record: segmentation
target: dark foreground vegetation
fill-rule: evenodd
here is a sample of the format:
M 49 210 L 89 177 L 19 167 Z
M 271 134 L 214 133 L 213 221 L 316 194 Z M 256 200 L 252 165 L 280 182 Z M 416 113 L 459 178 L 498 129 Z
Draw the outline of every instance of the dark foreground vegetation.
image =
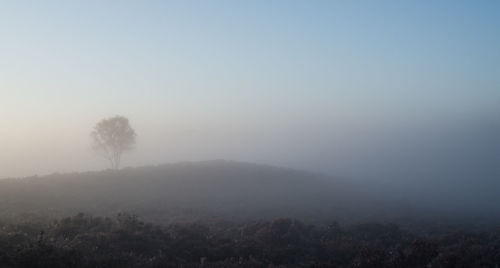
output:
M 497 210 L 489 210 L 488 218 L 473 217 L 473 213 L 460 211 L 457 215 L 444 213 L 445 209 L 436 202 L 435 209 L 415 206 L 395 197 L 390 189 L 382 191 L 336 178 L 294 170 L 252 164 L 221 161 L 211 161 L 103 171 L 0 180 L 0 267 L 247 267 L 497 267 L 500 262 L 500 231 Z
M 1 223 L 0 236 L 0 267 L 496 267 L 500 262 L 500 230 L 477 232 L 453 232 L 427 236 L 418 236 L 391 224 L 361 224 L 342 226 L 335 223 L 323 225 L 310 225 L 291 219 L 280 219 L 233 224 L 225 222 L 205 224 L 194 222 L 161 226 L 142 222 L 136 215 L 120 214 L 113 218 L 95 217 L 79 214 L 48 223 L 38 222 Z

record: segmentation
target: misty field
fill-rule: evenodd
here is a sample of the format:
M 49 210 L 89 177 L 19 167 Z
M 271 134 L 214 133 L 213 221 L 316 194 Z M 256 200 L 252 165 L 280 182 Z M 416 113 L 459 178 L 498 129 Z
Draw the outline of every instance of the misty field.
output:
M 255 267 L 274 268 L 500 268 L 500 1 L 310 0 L 4 0 L 0 2 L 0 268 L 175 268 Z
M 210 161 L 185 163 L 107 171 L 52 175 L 0 181 L 0 260 L 2 267 L 429 267 L 492 267 L 500 262 L 500 233 L 497 227 L 498 220 L 465 217 L 464 215 L 432 211 L 399 203 L 392 197 L 379 191 L 362 189 L 357 185 L 344 180 L 302 171 L 239 162 Z

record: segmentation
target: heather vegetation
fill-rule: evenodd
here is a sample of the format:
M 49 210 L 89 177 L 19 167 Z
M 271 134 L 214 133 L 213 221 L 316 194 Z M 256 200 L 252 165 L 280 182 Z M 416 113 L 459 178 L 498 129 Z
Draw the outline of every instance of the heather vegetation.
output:
M 134 215 L 120 214 L 111 218 L 79 214 L 47 223 L 36 222 L 2 223 L 0 234 L 0 257 L 1 267 L 432 267 L 495 267 L 500 261 L 500 230 L 477 232 L 454 231 L 432 236 L 420 236 L 404 230 L 393 224 L 369 224 L 340 225 L 334 222 L 321 225 L 311 225 L 295 220 L 284 218 L 267 221 L 253 221 L 237 224 L 222 221 L 214 223 L 187 222 L 160 226 L 144 222 Z
M 474 218 L 465 214 L 445 214 L 443 208 L 434 211 L 398 202 L 391 196 L 331 177 L 294 170 L 252 164 L 221 161 L 212 161 L 85 173 L 63 174 L 0 181 L 0 267 L 431 267 L 493 267 L 500 263 L 500 233 L 497 220 Z

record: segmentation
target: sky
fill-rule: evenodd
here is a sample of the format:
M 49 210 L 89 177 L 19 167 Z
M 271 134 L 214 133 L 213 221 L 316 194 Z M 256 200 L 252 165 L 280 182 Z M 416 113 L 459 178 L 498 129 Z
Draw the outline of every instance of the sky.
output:
M 414 136 L 434 138 L 458 125 L 463 126 L 497 124 L 500 113 L 500 3 L 496 1 L 49 1 L 7 1 L 2 2 L 0 10 L 0 177 L 15 177 L 106 168 L 108 163 L 91 152 L 89 134 L 93 126 L 101 119 L 116 115 L 127 116 L 138 135 L 136 150 L 123 158 L 124 165 L 131 166 L 214 159 L 225 159 L 273 164 L 349 176 L 369 176 L 377 167 L 359 173 L 359 166 L 377 166 L 380 161 L 380 152 L 397 151 L 399 144 L 393 142 L 395 137 L 402 145 L 415 140 Z M 399 154 L 392 154 L 379 165 L 387 165 Z

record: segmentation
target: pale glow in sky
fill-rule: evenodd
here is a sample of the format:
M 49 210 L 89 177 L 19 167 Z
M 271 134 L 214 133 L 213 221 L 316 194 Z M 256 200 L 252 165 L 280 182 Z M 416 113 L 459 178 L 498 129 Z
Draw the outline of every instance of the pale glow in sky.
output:
M 5 1 L 0 10 L 0 177 L 18 176 L 105 168 L 107 163 L 90 152 L 88 135 L 93 125 L 100 119 L 118 114 L 127 116 L 138 134 L 137 150 L 123 159 L 125 165 L 144 165 L 164 162 L 221 158 L 269 163 L 332 172 L 342 169 L 385 132 L 414 126 L 498 116 L 500 99 L 500 4 L 496 2 L 433 1 L 409 3 L 402 1 L 182 1 Z

